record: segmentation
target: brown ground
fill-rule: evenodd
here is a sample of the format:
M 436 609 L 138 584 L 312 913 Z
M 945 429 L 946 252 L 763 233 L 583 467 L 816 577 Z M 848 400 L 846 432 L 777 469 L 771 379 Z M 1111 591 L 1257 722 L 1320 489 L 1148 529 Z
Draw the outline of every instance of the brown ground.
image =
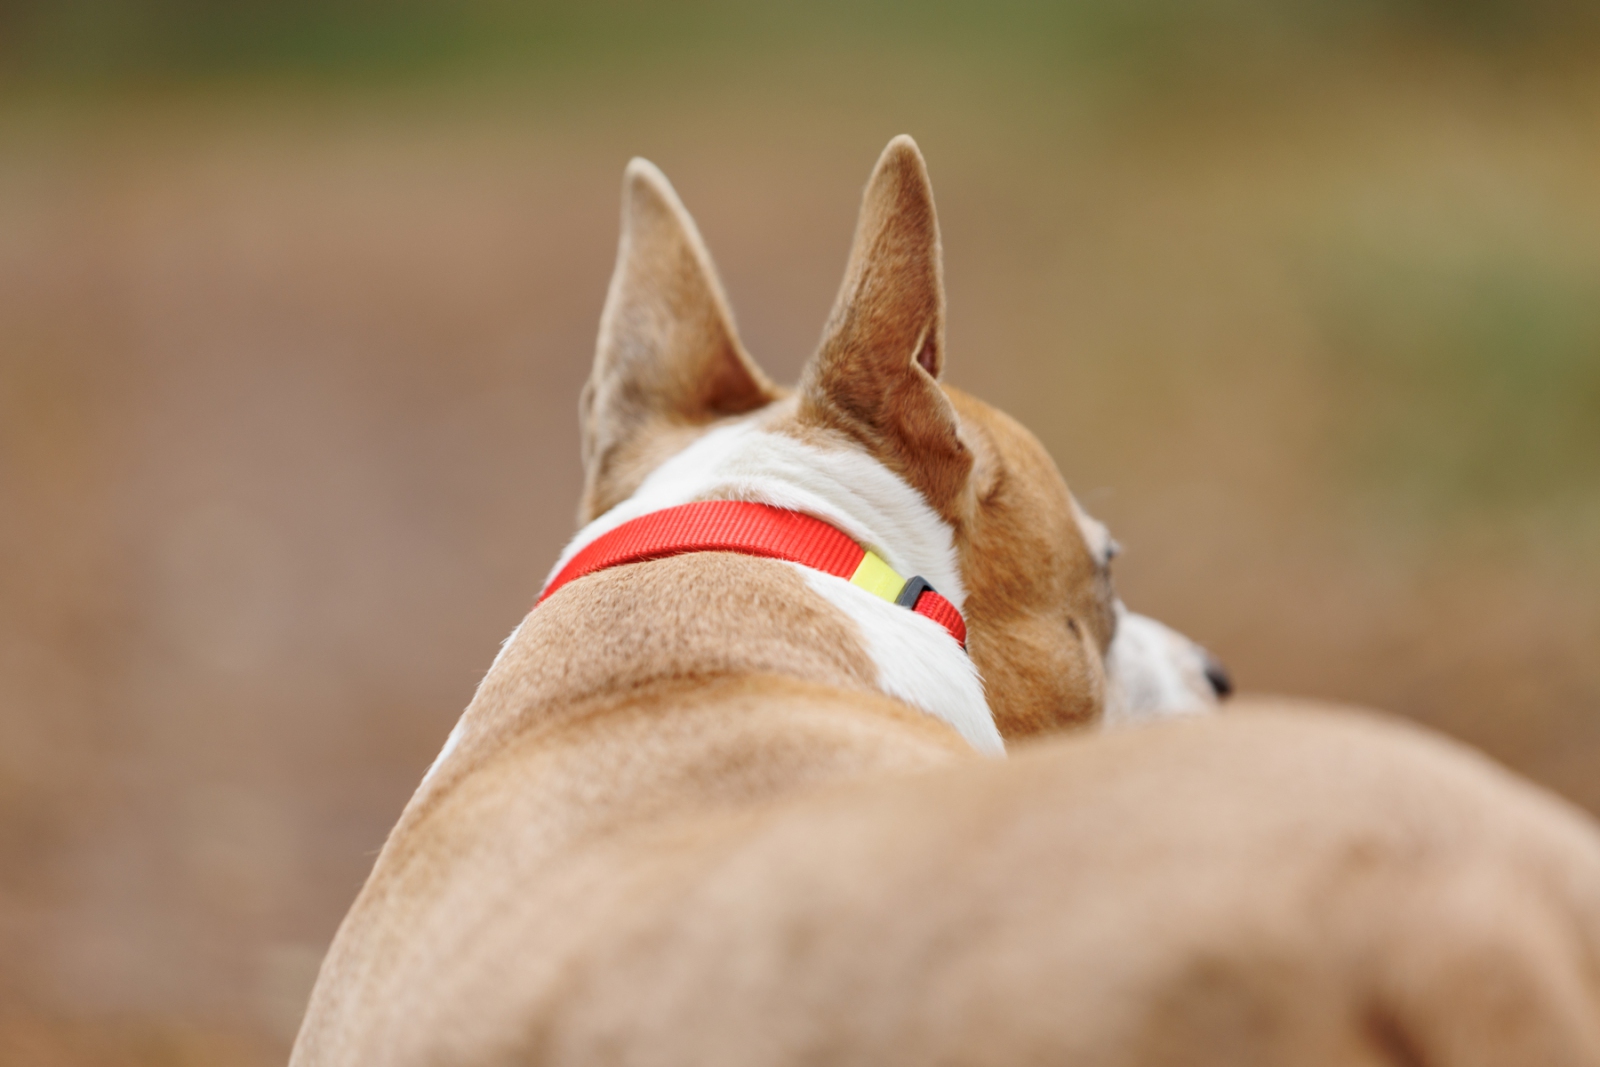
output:
M 1440 61 L 1421 72 L 1409 61 L 1336 70 L 1280 98 L 1097 103 L 1019 98 L 981 78 L 919 90 L 916 70 L 893 71 L 895 90 L 862 102 L 844 88 L 804 101 L 708 88 L 447 96 L 148 99 L 119 106 L 17 103 L 0 114 L 0 1064 L 268 1063 L 284 1054 L 320 954 L 392 821 L 569 532 L 578 489 L 575 412 L 614 246 L 618 180 L 628 154 L 650 154 L 674 179 L 718 258 L 751 349 L 780 377 L 791 377 L 816 337 L 842 265 L 861 181 L 888 136 L 912 131 L 928 155 L 946 232 L 952 377 L 1038 430 L 1082 498 L 1128 546 L 1118 577 L 1129 602 L 1186 629 L 1224 655 L 1244 687 L 1373 703 L 1467 738 L 1595 811 L 1600 805 L 1600 491 L 1587 434 L 1600 423 L 1600 342 L 1589 300 L 1600 290 L 1600 80 L 1517 82 Z M 1537 304 L 1523 329 L 1577 329 L 1578 360 L 1502 372 L 1468 366 L 1452 324 L 1485 305 L 1460 285 L 1507 262 L 1514 278 L 1556 276 L 1569 303 Z

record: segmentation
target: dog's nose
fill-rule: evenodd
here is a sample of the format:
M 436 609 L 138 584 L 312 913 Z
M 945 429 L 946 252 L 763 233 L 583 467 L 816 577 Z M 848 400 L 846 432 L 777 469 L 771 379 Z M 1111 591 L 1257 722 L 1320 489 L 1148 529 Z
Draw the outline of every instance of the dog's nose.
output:
M 1227 698 L 1233 691 L 1233 684 L 1229 673 L 1226 668 L 1218 658 L 1207 650 L 1202 649 L 1204 664 L 1204 674 L 1215 694 L 1220 699 Z

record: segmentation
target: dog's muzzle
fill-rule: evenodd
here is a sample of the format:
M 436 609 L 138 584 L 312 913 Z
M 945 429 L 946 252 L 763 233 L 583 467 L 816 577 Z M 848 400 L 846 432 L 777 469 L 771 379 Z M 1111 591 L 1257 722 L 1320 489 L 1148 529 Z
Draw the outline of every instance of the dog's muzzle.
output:
M 1108 682 L 1104 723 L 1109 727 L 1135 724 L 1173 717 L 1210 712 L 1233 691 L 1233 681 L 1222 663 L 1202 646 L 1154 619 L 1128 611 L 1118 603 L 1118 630 L 1106 657 Z

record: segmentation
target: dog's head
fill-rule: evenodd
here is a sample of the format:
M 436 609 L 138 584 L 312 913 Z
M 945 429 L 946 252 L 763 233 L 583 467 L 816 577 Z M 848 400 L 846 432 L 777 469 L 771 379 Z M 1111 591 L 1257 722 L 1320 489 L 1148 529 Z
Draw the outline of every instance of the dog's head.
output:
M 1002 735 L 1012 738 L 1066 725 L 1137 719 L 1208 707 L 1226 689 L 1220 670 L 1198 646 L 1159 624 L 1125 612 L 1115 594 L 1109 568 L 1117 547 L 1105 528 L 1079 507 L 1038 439 L 1011 418 L 940 381 L 945 361 L 945 305 L 939 232 L 925 166 L 913 141 L 902 136 L 888 144 L 868 184 L 845 277 L 819 346 L 794 391 L 773 386 L 743 348 L 712 262 L 691 219 L 662 174 L 642 159 L 630 163 L 625 180 L 622 240 L 602 322 L 595 366 L 580 403 L 586 481 L 579 517 L 594 521 L 668 475 L 709 431 L 735 420 L 797 445 L 801 459 L 845 455 L 871 463 L 874 483 L 906 503 L 863 502 L 881 513 L 898 508 L 886 521 L 945 546 L 944 593 L 959 602 L 967 623 L 967 647 Z M 815 481 L 841 477 L 831 459 L 806 476 Z M 727 475 L 718 495 L 739 495 L 738 475 Z

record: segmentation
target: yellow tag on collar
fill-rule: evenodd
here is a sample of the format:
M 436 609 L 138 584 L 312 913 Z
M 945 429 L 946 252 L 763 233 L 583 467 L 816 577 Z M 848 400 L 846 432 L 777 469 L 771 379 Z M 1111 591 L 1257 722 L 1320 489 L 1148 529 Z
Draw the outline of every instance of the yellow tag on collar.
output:
M 905 580 L 883 560 L 871 551 L 867 551 L 850 579 L 851 583 L 893 604 L 906 584 Z

